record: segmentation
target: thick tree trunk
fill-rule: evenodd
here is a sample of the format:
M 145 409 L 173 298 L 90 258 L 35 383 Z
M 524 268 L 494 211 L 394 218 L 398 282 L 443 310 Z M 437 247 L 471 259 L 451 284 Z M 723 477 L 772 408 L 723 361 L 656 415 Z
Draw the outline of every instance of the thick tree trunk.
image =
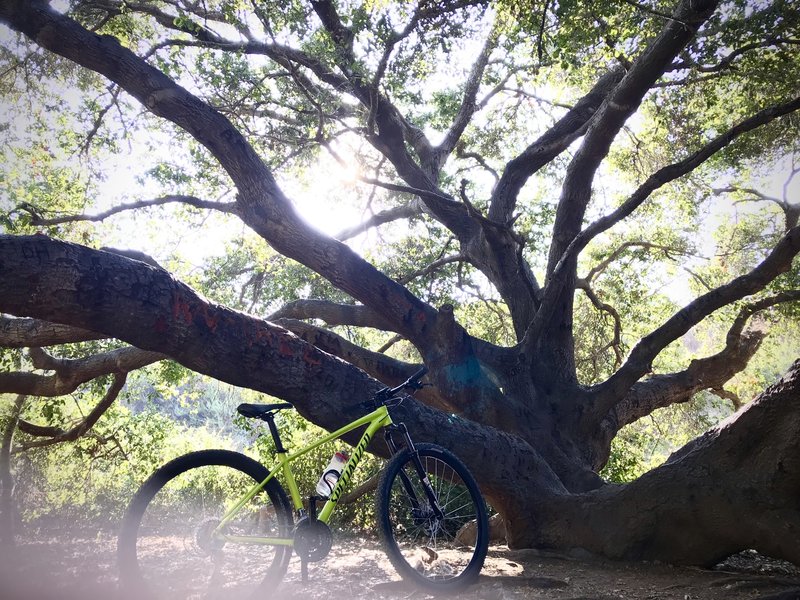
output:
M 676 563 L 712 565 L 730 554 L 750 548 L 800 564 L 800 363 L 799 359 L 781 380 L 767 389 L 750 404 L 714 429 L 680 449 L 663 465 L 630 484 L 622 486 L 609 485 L 590 493 L 554 498 L 538 505 L 523 528 L 513 523 L 511 544 L 580 549 L 615 558 L 660 560 Z

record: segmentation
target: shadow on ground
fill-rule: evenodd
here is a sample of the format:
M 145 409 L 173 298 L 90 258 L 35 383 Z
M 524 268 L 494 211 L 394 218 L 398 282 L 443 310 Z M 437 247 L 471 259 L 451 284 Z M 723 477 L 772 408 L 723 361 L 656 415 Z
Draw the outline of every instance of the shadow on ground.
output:
M 800 600 L 800 569 L 750 553 L 741 554 L 714 570 L 673 567 L 659 564 L 576 560 L 529 550 L 510 550 L 503 545 L 491 548 L 479 582 L 456 596 L 460 600 L 739 600 Z M 120 598 L 115 561 L 115 537 L 107 532 L 46 534 L 42 533 L 20 537 L 15 547 L 0 547 L 0 596 L 4 600 L 105 600 Z M 275 600 L 340 600 L 406 599 L 425 600 L 433 596 L 409 587 L 397 578 L 375 539 L 338 539 L 328 559 L 310 566 L 310 583 L 300 583 L 299 560 L 293 559 L 285 579 L 267 598 Z

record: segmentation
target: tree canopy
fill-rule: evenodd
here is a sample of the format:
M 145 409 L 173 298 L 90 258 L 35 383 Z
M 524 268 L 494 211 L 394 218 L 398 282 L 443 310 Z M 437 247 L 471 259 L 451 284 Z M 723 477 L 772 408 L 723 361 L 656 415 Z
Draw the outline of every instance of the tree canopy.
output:
M 104 397 L 75 430 L 44 431 L 22 419 L 21 433 L 71 440 L 89 430 L 122 389 L 126 373 L 165 358 L 217 379 L 289 400 L 311 421 L 329 429 L 355 418 L 361 402 L 383 384 L 398 384 L 424 361 L 436 386 L 399 409 L 416 436 L 448 445 L 471 466 L 492 506 L 504 516 L 510 544 L 584 548 L 604 555 L 704 562 L 752 545 L 798 562 L 797 549 L 771 540 L 800 532 L 797 410 L 784 400 L 796 391 L 796 369 L 717 433 L 693 442 L 662 467 L 621 488 L 600 477 L 622 428 L 665 408 L 693 401 L 719 416 L 710 392 L 737 409 L 797 359 L 800 231 L 797 204 L 800 12 L 794 3 L 698 0 L 673 2 L 349 1 L 320 0 L 281 2 L 83 0 L 66 3 L 12 0 L 0 7 L 4 98 L 2 278 L 0 346 L 6 347 L 0 392 L 36 396 L 60 396 L 102 376 L 114 375 Z M 726 473 L 739 439 L 764 450 L 740 469 L 756 491 L 738 495 Z M 698 541 L 676 540 L 669 528 L 705 516 L 727 492 L 734 508 L 692 534 Z M 712 464 L 719 490 L 687 494 Z M 608 525 L 604 535 L 581 526 L 580 512 Z M 746 514 L 754 524 L 734 536 L 721 533 Z M 652 507 L 648 517 L 629 523 L 634 506 Z

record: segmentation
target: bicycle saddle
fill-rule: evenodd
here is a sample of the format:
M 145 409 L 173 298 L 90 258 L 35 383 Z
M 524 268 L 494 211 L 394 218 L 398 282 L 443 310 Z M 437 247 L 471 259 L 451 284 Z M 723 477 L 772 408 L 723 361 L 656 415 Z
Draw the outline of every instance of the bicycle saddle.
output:
M 256 418 L 266 420 L 272 417 L 273 412 L 284 409 L 294 408 L 292 404 L 288 403 L 264 404 L 254 404 L 244 403 L 237 406 L 237 411 L 243 416 L 249 418 Z

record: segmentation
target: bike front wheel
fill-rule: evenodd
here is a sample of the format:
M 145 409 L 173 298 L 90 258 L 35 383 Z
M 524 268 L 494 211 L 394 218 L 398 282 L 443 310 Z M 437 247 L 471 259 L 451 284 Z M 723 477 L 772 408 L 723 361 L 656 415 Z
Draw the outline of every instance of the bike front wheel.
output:
M 208 450 L 191 453 L 173 460 L 156 471 L 136 493 L 126 513 L 118 542 L 120 586 L 123 597 L 157 599 L 217 598 L 227 600 L 261 597 L 268 586 L 280 580 L 287 568 L 291 547 L 259 543 L 259 538 L 290 538 L 292 520 L 288 499 L 280 484 L 273 479 L 238 511 L 233 519 L 223 527 L 219 527 L 222 518 L 228 510 L 245 497 L 248 490 L 268 477 L 269 472 L 263 465 L 239 453 L 222 450 Z
M 416 449 L 420 460 L 417 465 L 413 453 L 407 449 L 402 450 L 389 461 L 380 481 L 376 498 L 380 533 L 389 559 L 401 577 L 428 590 L 454 590 L 474 582 L 483 566 L 488 546 L 488 520 L 485 505 L 476 482 L 463 463 L 446 449 L 432 444 L 417 444 Z

